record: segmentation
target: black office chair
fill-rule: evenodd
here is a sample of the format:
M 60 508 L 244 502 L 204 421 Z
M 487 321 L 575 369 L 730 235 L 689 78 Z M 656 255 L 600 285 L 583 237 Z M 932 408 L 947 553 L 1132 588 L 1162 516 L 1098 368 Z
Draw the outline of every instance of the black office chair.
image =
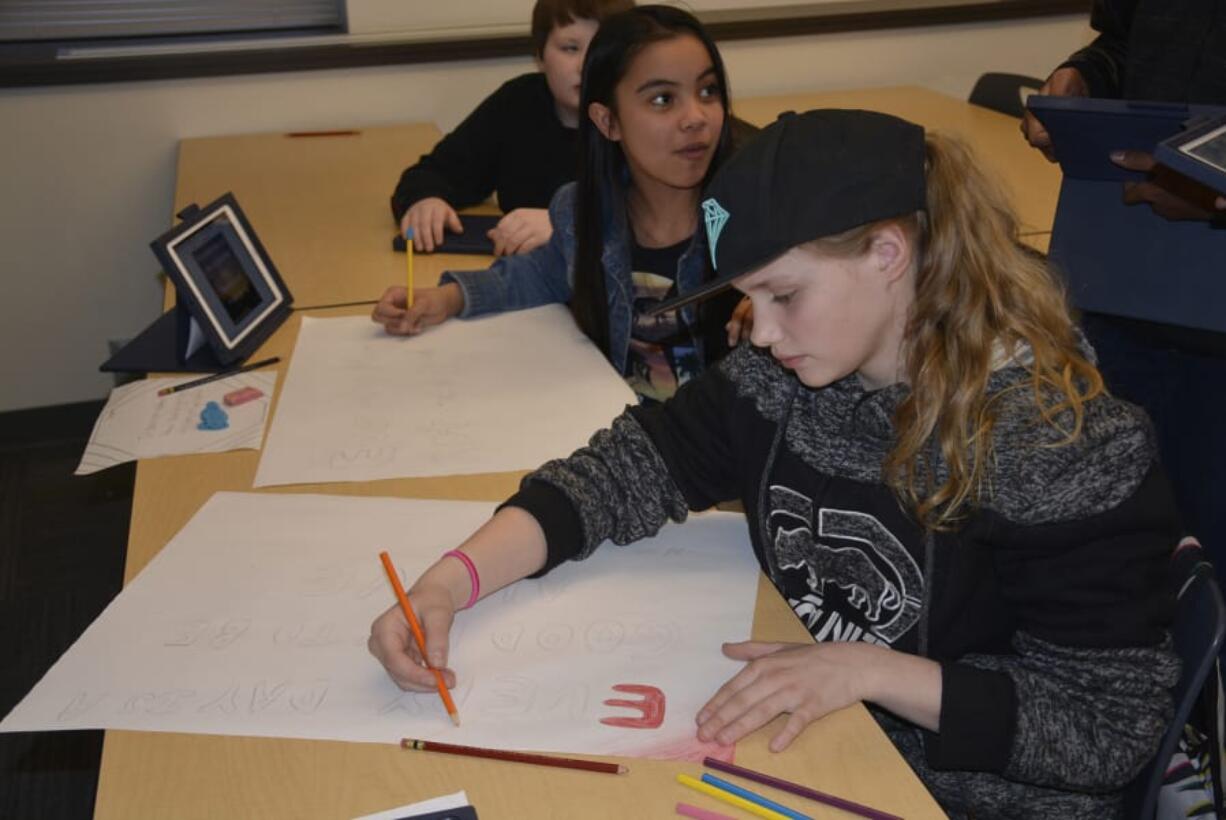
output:
M 1173 694 L 1176 711 L 1153 759 L 1124 792 L 1125 817 L 1131 820 L 1154 820 L 1159 792 L 1166 770 L 1190 715 L 1214 666 L 1226 632 L 1226 607 L 1211 564 L 1206 560 L 1202 549 L 1197 545 L 1178 550 L 1172 562 L 1172 578 L 1178 598 L 1172 633 L 1175 649 L 1184 664 Z
M 1029 76 L 1005 73 L 985 73 L 979 77 L 968 98 L 970 103 L 1021 119 L 1025 112 L 1025 100 L 1029 93 L 1036 91 L 1042 87 L 1043 81 Z

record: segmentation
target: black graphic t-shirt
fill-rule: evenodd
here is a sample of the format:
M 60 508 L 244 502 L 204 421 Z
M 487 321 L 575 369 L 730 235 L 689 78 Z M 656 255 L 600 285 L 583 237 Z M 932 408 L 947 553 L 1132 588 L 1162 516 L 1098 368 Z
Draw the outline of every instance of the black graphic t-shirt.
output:
M 916 652 L 925 585 L 922 530 L 903 514 L 894 496 L 883 486 L 821 476 L 782 447 L 772 470 L 766 496 L 769 546 L 778 572 L 780 591 L 817 641 L 860 641 L 883 644 L 902 651 Z
M 675 310 L 656 316 L 647 316 L 646 311 L 675 293 L 676 272 L 680 258 L 691 243 L 689 238 L 675 245 L 662 248 L 647 248 L 635 243 L 632 251 L 633 318 L 625 376 L 631 388 L 643 399 L 661 401 L 671 397 L 679 386 L 698 374 L 701 368 L 694 333 Z

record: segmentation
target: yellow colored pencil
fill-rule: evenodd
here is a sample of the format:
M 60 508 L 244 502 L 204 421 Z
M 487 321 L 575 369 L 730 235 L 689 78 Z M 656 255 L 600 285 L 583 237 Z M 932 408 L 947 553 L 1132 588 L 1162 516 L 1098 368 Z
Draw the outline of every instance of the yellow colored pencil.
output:
M 412 228 L 408 228 L 405 235 L 406 241 L 407 288 L 406 306 L 412 309 L 414 301 L 414 233 Z
M 790 820 L 784 815 L 718 788 L 685 774 L 678 774 L 676 778 L 678 782 L 688 787 L 767 820 Z

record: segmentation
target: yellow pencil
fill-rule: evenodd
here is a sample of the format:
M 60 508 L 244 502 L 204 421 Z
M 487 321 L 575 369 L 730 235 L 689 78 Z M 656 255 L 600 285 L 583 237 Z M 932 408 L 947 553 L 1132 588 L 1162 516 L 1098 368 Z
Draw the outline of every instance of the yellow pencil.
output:
M 407 285 L 407 291 L 406 304 L 408 308 L 412 308 L 414 301 L 414 233 L 412 228 L 408 228 L 405 233 L 406 245 Z
M 790 820 L 782 814 L 725 791 L 685 774 L 678 774 L 676 778 L 681 784 L 751 813 L 767 820 Z

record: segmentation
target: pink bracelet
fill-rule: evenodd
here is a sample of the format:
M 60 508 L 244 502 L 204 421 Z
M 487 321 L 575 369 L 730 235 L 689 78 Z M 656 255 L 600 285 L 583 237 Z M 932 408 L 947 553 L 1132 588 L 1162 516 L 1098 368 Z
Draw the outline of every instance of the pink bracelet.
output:
M 479 576 L 475 566 L 471 559 L 464 553 L 458 550 L 451 550 L 444 553 L 443 557 L 451 556 L 460 560 L 465 566 L 469 575 L 471 584 L 471 593 L 469 599 L 460 609 L 467 609 L 473 606 L 477 602 L 480 592 L 480 585 Z

